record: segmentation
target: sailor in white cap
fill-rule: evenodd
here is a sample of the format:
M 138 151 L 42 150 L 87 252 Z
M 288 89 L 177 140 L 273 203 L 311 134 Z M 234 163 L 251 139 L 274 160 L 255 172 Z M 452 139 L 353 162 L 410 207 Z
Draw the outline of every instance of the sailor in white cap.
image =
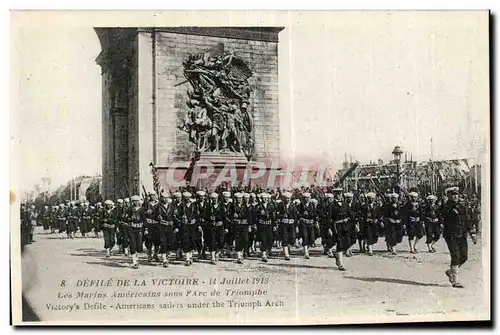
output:
M 352 257 L 353 256 L 352 252 L 352 248 L 356 243 L 358 239 L 358 234 L 360 230 L 359 226 L 358 217 L 358 208 L 354 204 L 353 200 L 355 195 L 351 192 L 344 193 L 344 197 L 347 209 L 347 212 L 349 219 L 348 225 L 349 229 L 349 246 L 344 254 L 348 257 Z
M 177 221 L 180 222 L 180 230 L 182 233 L 182 250 L 186 256 L 185 263 L 186 266 L 191 266 L 193 262 L 193 250 L 197 250 L 197 238 L 198 224 L 196 219 L 197 217 L 196 209 L 194 205 L 190 200 L 191 196 L 190 192 L 186 191 L 182 193 L 184 200 L 177 208 Z
M 363 234 L 362 235 L 367 246 L 368 255 L 373 257 L 373 245 L 378 242 L 379 234 L 379 228 L 381 212 L 375 201 L 377 195 L 373 192 L 368 192 L 366 195 L 366 202 L 361 209 L 362 225 Z
M 169 266 L 169 253 L 175 251 L 177 246 L 175 234 L 174 229 L 175 220 L 174 213 L 175 209 L 173 203 L 168 201 L 169 198 L 166 195 L 162 194 L 160 196 L 160 201 L 156 209 L 156 215 L 158 222 L 158 230 L 161 243 L 159 252 L 162 262 L 162 266 L 166 268 Z
M 385 225 L 386 231 L 386 242 L 391 253 L 391 254 L 396 255 L 397 253 L 395 249 L 396 245 L 402 242 L 404 231 L 401 212 L 399 206 L 398 199 L 399 195 L 396 193 L 392 193 L 390 197 L 390 203 L 387 204 L 384 209 L 384 216 L 386 219 Z
M 99 238 L 101 234 L 102 225 L 101 224 L 101 219 L 102 215 L 101 214 L 102 209 L 98 204 L 100 203 L 96 203 L 95 206 L 90 206 L 92 217 L 92 226 L 94 233 L 94 238 Z
M 257 224 L 258 233 L 260 240 L 261 261 L 268 262 L 268 254 L 272 248 L 273 242 L 273 227 L 275 224 L 275 211 L 271 202 L 270 201 L 271 195 L 265 192 L 261 194 L 262 202 L 257 205 L 256 211 L 258 226 Z
M 207 239 L 210 252 L 211 256 L 211 264 L 215 264 L 219 260 L 220 254 L 224 247 L 224 241 L 225 229 L 224 224 L 225 220 L 224 205 L 219 201 L 219 197 L 218 193 L 214 192 L 210 196 L 210 202 L 207 206 L 206 211 L 207 224 L 210 228 L 209 229 L 210 233 Z
M 350 245 L 350 227 L 349 229 L 350 222 L 346 204 L 343 202 L 342 193 L 342 188 L 337 188 L 333 190 L 334 198 L 332 205 L 331 213 L 332 217 L 332 230 L 334 242 L 336 245 L 336 251 L 334 255 L 336 260 L 336 264 L 339 270 L 345 271 L 345 268 L 343 264 L 343 253 L 346 252 Z
M 196 234 L 197 248 L 198 258 L 203 259 L 207 259 L 206 251 L 209 249 L 208 246 L 210 238 L 210 226 L 207 220 L 207 208 L 208 204 L 207 197 L 207 192 L 200 190 L 195 193 L 197 198 L 195 203 L 194 203 L 196 215 L 196 219 L 198 224 L 198 230 Z
M 104 203 L 104 209 L 101 213 L 102 217 L 101 218 L 101 225 L 103 233 L 104 243 L 104 248 L 106 252 L 106 257 L 111 257 L 111 251 L 114 246 L 116 242 L 116 227 L 114 217 L 114 202 L 108 199 Z
M 224 239 L 224 253 L 226 257 L 230 257 L 231 253 L 234 244 L 235 238 L 234 226 L 230 224 L 230 219 L 226 217 L 226 220 L 224 232 L 225 232 Z M 222 193 L 223 196 L 222 203 L 225 213 L 228 213 L 233 202 L 232 195 L 230 191 L 226 191 Z
M 234 197 L 235 201 L 230 205 L 227 211 L 227 219 L 232 223 L 232 227 L 231 227 L 234 232 L 235 246 L 237 254 L 237 262 L 242 265 L 243 261 L 243 254 L 244 250 L 248 247 L 249 235 L 249 219 L 250 215 L 248 206 L 243 200 L 243 194 L 239 192 L 235 192 Z
M 424 227 L 422 219 L 422 209 L 420 205 L 418 193 L 413 191 L 409 193 L 410 201 L 406 203 L 405 207 L 403 211 L 406 217 L 406 229 L 408 237 L 408 241 L 410 250 L 410 253 L 418 253 L 417 246 L 418 241 L 424 236 Z
M 459 192 L 458 188 L 454 188 L 448 191 L 449 200 L 444 205 L 442 210 L 443 220 L 443 236 L 447 244 L 450 254 L 451 259 L 450 268 L 445 272 L 454 288 L 461 288 L 465 287 L 458 281 L 459 268 L 467 262 L 468 258 L 468 252 L 467 239 L 469 234 L 474 244 L 477 244 L 475 227 L 473 227 L 471 220 L 468 220 L 467 215 L 467 210 L 464 204 L 459 202 Z
M 64 204 L 62 203 L 61 203 L 57 212 L 57 216 L 58 228 L 61 240 L 65 238 L 65 233 L 67 229 L 67 221 L 68 213 L 66 208 Z
M 137 195 L 135 195 L 130 198 L 131 200 L 131 206 L 127 217 L 128 219 L 128 224 L 127 229 L 129 240 L 130 247 L 130 251 L 132 258 L 132 268 L 139 269 L 138 254 L 143 251 L 143 242 L 142 235 L 143 237 L 144 224 L 146 220 L 145 212 L 144 208 L 141 204 L 141 198 Z
M 331 211 L 332 209 L 332 205 L 334 201 L 334 197 L 333 193 L 327 192 L 324 195 L 325 201 L 321 204 L 320 209 L 318 212 L 318 216 L 320 221 L 320 233 L 324 254 L 334 258 L 333 251 L 334 242 L 332 238 L 333 231 L 331 230 L 332 226 L 332 215 Z
M 435 195 L 429 194 L 426 199 L 426 203 L 423 209 L 423 219 L 425 223 L 426 235 L 426 243 L 428 247 L 428 253 L 436 253 L 434 246 L 440 238 L 441 234 L 441 230 L 439 214 L 439 209 L 436 203 L 437 199 Z
M 143 234 L 143 241 L 147 251 L 148 262 L 153 262 L 151 261 L 159 262 L 159 258 L 158 255 L 161 244 L 158 228 L 156 221 L 156 214 L 158 203 L 157 195 L 153 192 L 149 192 L 144 204 L 144 210 L 145 220 Z M 154 247 L 154 253 L 152 252 Z
M 314 226 L 317 219 L 317 212 L 316 207 L 311 200 L 311 195 L 309 192 L 305 192 L 301 194 L 304 199 L 303 202 L 299 208 L 300 227 L 304 252 L 304 258 L 309 260 L 309 248 L 313 243 L 315 239 L 314 232 Z
M 295 232 L 298 225 L 298 211 L 296 206 L 291 200 L 293 194 L 289 192 L 285 192 L 282 194 L 283 200 L 278 206 L 277 213 L 280 226 L 281 239 L 285 260 L 290 261 L 290 248 L 295 242 L 296 237 Z
M 79 214 L 80 220 L 80 232 L 83 238 L 86 238 L 90 228 L 91 222 L 91 215 L 88 202 L 83 201 L 81 206 Z
M 75 234 L 78 228 L 78 215 L 79 209 L 76 205 L 76 201 L 71 201 L 68 210 L 68 219 L 67 230 L 67 234 L 71 239 L 75 239 Z
M 126 216 L 126 212 L 129 208 L 125 208 L 123 199 L 117 199 L 116 206 L 114 210 L 115 219 L 117 227 L 117 243 L 120 252 L 124 252 L 125 256 L 129 256 L 128 238 L 127 227 Z

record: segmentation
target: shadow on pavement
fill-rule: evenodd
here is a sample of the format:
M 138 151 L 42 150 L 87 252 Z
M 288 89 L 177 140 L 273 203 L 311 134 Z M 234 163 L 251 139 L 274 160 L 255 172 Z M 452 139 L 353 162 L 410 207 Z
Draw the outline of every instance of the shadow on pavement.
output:
M 344 276 L 344 278 L 357 280 L 367 282 L 379 282 L 392 283 L 408 285 L 419 286 L 425 286 L 444 287 L 448 287 L 448 285 L 444 285 L 431 283 L 425 283 L 408 280 L 400 279 L 389 278 L 371 277 L 360 277 L 348 276 Z
M 101 265 L 109 267 L 118 268 L 129 268 L 129 266 L 130 262 L 125 262 L 119 263 L 121 262 L 107 261 L 96 261 L 92 262 L 85 262 L 86 264 L 93 265 Z
M 332 266 L 315 266 L 304 264 L 284 263 L 266 263 L 266 265 L 279 267 L 292 268 L 300 268 L 319 269 L 324 269 L 328 270 L 333 269 L 337 269 L 333 261 Z M 293 262 L 293 257 L 292 260 Z

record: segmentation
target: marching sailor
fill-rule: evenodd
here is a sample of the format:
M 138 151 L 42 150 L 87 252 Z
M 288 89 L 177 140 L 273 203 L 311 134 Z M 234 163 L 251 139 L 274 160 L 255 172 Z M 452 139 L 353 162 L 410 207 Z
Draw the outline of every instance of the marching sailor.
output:
M 207 207 L 207 216 L 208 222 L 211 226 L 210 230 L 211 232 L 210 241 L 209 245 L 211 256 L 211 263 L 215 265 L 220 256 L 220 252 L 223 250 L 224 246 L 225 238 L 224 240 L 225 231 L 224 224 L 225 218 L 224 205 L 219 201 L 219 197 L 218 193 L 214 192 L 210 196 L 210 203 Z
M 423 218 L 425 223 L 426 235 L 426 243 L 428 247 L 428 252 L 432 253 L 436 252 L 434 246 L 439 239 L 441 234 L 441 226 L 439 218 L 438 207 L 436 203 L 437 197 L 431 194 L 427 198 L 427 202 L 423 210 Z
M 229 213 L 228 214 L 232 221 L 232 227 L 229 228 L 235 232 L 235 240 L 236 244 L 235 246 L 237 254 L 237 262 L 242 265 L 243 261 L 243 252 L 248 245 L 249 223 L 249 217 L 250 215 L 248 206 L 243 200 L 243 193 L 238 192 L 234 194 L 235 200 L 230 207 Z
M 260 243 L 261 259 L 264 262 L 268 262 L 268 253 L 272 246 L 272 241 L 273 227 L 275 223 L 274 209 L 270 201 L 271 195 L 267 193 L 261 193 L 262 202 L 257 205 L 257 210 L 256 210 L 258 226 L 257 226 Z
M 458 269 L 467 261 L 468 257 L 467 235 L 469 234 L 474 244 L 476 244 L 476 235 L 470 221 L 466 219 L 466 209 L 464 205 L 459 202 L 459 196 L 458 187 L 454 187 L 447 190 L 449 198 L 443 207 L 443 236 L 447 244 L 451 258 L 450 269 L 446 270 L 446 273 L 452 286 L 456 288 L 463 288 L 463 286 L 458 280 Z
M 139 268 L 139 260 L 138 253 L 143 252 L 143 234 L 144 224 L 146 220 L 145 210 L 141 203 L 141 198 L 137 195 L 135 195 L 130 198 L 132 204 L 128 211 L 127 220 L 128 218 L 128 224 L 127 229 L 130 246 L 130 251 L 132 258 L 132 268 L 137 269 Z
M 104 203 L 104 209 L 101 213 L 101 223 L 103 234 L 104 242 L 104 246 L 106 253 L 106 257 L 110 258 L 110 253 L 115 244 L 115 236 L 116 228 L 114 212 L 114 203 L 110 200 L 106 200 Z
M 317 217 L 316 208 L 314 204 L 311 200 L 311 195 L 308 191 L 302 194 L 305 202 L 301 204 L 300 213 L 300 221 L 303 241 L 302 242 L 304 250 L 304 258 L 309 260 L 309 247 L 312 245 L 314 236 L 313 230 L 315 221 Z
M 399 195 L 393 192 L 390 196 L 390 202 L 385 206 L 384 215 L 385 219 L 386 235 L 386 241 L 390 250 L 391 254 L 396 255 L 397 253 L 395 249 L 396 245 L 402 242 L 404 231 L 403 224 L 401 218 L 401 214 L 398 202 Z
M 368 255 L 373 256 L 373 245 L 378 242 L 379 234 L 379 217 L 378 208 L 375 202 L 376 196 L 375 192 L 370 192 L 366 194 L 366 202 L 362 208 L 362 214 L 361 214 L 363 225 L 363 235 L 366 241 L 368 251 Z
M 162 260 L 163 267 L 168 267 L 169 258 L 168 258 L 171 251 L 175 251 L 176 247 L 176 243 L 174 231 L 174 206 L 171 199 L 161 193 L 160 199 L 160 203 L 156 206 L 155 211 L 155 217 L 158 223 L 158 231 L 160 235 L 161 247 L 159 252 Z
M 419 240 L 423 237 L 424 233 L 423 223 L 421 221 L 422 213 L 418 193 L 414 192 L 409 192 L 410 200 L 405 206 L 406 222 L 406 227 L 408 238 L 409 245 L 410 249 L 410 253 L 419 253 L 416 247 Z
M 278 206 L 277 213 L 278 211 L 278 217 L 281 225 L 280 229 L 282 245 L 284 254 L 285 260 L 290 260 L 290 246 L 295 243 L 295 232 L 297 224 L 298 211 L 294 203 L 291 201 L 292 193 L 286 191 L 283 195 L 283 201 Z

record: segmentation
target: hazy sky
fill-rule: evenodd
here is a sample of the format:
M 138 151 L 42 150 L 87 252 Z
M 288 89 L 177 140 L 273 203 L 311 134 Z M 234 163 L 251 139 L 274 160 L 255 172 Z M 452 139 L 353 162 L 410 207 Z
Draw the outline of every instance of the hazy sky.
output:
M 253 14 L 220 15 L 219 25 L 242 24 L 238 17 L 244 17 L 250 25 L 262 24 L 286 26 L 280 34 L 279 51 L 281 149 L 284 156 L 304 156 L 328 157 L 333 166 L 339 166 L 346 152 L 362 162 L 379 158 L 388 159 L 394 145 L 400 145 L 406 151 L 413 152 L 413 159 L 426 160 L 430 158 L 430 138 L 434 140 L 434 158 L 476 158 L 484 161 L 487 148 L 489 115 L 488 24 L 486 12 L 435 12 L 431 13 L 397 12 L 275 13 L 264 16 Z M 53 189 L 73 176 L 101 174 L 101 82 L 100 67 L 94 62 L 101 48 L 92 27 L 97 21 L 101 27 L 105 21 L 103 15 L 81 15 L 77 17 L 60 15 L 48 20 L 21 18 L 12 31 L 12 64 L 14 69 L 12 83 L 12 128 L 14 173 L 21 190 L 30 187 L 44 176 L 52 177 Z M 203 15 L 184 17 L 184 25 L 201 24 Z M 137 24 L 161 25 L 142 14 Z

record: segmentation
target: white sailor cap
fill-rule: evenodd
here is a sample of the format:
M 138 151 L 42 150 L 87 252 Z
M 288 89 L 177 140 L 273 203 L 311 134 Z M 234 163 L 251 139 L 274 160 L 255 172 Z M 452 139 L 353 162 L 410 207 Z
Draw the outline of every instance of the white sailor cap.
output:
M 227 198 L 231 197 L 231 193 L 228 191 L 224 191 L 223 193 L 222 191 L 222 195 Z
M 219 195 L 217 194 L 219 193 L 214 192 L 210 194 L 210 198 L 217 199 Z
M 367 194 L 366 192 L 366 197 L 371 199 L 375 199 L 376 198 L 376 194 L 373 192 L 368 192 Z
M 117 199 L 117 203 L 121 203 L 119 204 L 123 203 L 123 199 Z
M 295 199 L 292 201 L 296 204 L 300 204 L 300 200 L 299 199 Z
M 139 201 L 142 199 L 137 195 L 135 195 L 131 197 L 131 201 Z
M 318 200 L 313 198 L 312 200 L 311 198 L 311 202 L 315 204 L 319 203 L 318 202 Z
M 333 198 L 333 194 L 331 193 L 326 193 L 325 196 L 327 198 Z
M 417 192 L 411 192 L 408 194 L 412 197 L 418 197 L 419 196 Z
M 99 203 L 96 203 L 96 206 L 102 206 L 101 202 L 97 202 Z
M 428 195 L 427 198 L 427 200 L 437 200 L 437 197 L 436 196 L 431 194 L 432 195 Z
M 445 194 L 447 194 L 451 192 L 455 192 L 454 193 L 458 192 L 459 188 L 455 186 L 451 187 L 450 187 L 445 190 Z
M 242 198 L 243 196 L 243 194 L 239 192 L 238 192 L 234 194 L 234 197 L 237 198 Z
M 173 200 L 169 197 L 166 197 L 167 200 L 165 201 L 168 203 L 172 203 Z
M 60 204 L 59 207 L 63 207 L 62 208 L 66 206 L 64 204 Z
M 197 191 L 196 195 L 197 193 L 197 195 L 202 197 L 206 195 L 206 192 L 201 190 L 199 191 Z
M 283 197 L 290 199 L 292 197 L 292 193 L 290 192 L 284 192 L 283 195 Z
M 354 198 L 352 197 L 354 196 L 352 192 L 348 192 L 344 194 L 344 197 L 350 198 Z
M 336 188 L 335 188 L 331 191 L 334 193 L 340 193 L 344 190 L 342 188 L 338 187 Z
M 90 206 L 90 209 L 95 209 L 95 207 L 94 206 Z
M 251 194 L 250 192 L 250 196 L 254 198 L 256 197 L 256 194 L 252 192 Z
M 250 194 L 245 192 L 241 194 L 244 196 L 242 197 L 246 198 L 250 198 Z
M 124 202 L 130 202 L 130 198 L 126 198 L 125 197 Z
M 114 205 L 114 202 L 111 200 L 107 200 L 103 203 L 106 205 Z
M 196 202 L 196 198 L 192 197 L 189 197 L 188 200 L 193 203 Z
M 186 198 L 189 198 L 193 195 L 191 193 L 186 191 L 187 192 L 183 192 L 182 195 L 182 196 Z
M 175 196 L 173 197 L 180 198 L 182 197 L 182 193 L 178 192 L 175 192 L 173 195 Z
M 155 192 L 151 191 L 148 191 L 148 195 L 155 195 Z
M 264 198 L 271 198 L 271 195 L 269 193 L 265 193 L 265 192 L 261 194 L 261 197 Z
M 312 195 L 308 192 L 306 192 L 302 194 L 304 198 L 310 198 L 311 196 Z

